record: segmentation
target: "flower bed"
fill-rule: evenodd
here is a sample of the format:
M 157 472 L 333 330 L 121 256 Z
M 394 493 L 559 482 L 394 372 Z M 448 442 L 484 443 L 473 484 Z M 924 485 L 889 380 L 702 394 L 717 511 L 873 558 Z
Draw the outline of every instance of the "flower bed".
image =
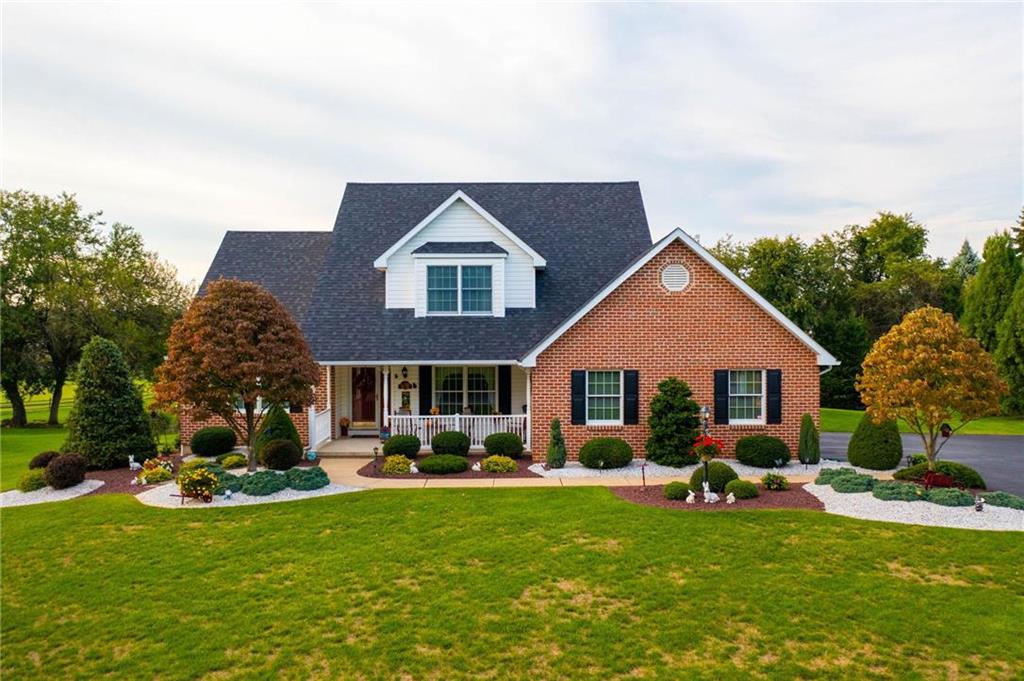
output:
M 770 509 L 796 509 L 821 511 L 825 510 L 824 504 L 815 497 L 803 489 L 804 485 L 794 484 L 788 490 L 766 491 L 762 486 L 758 485 L 759 496 L 748 499 L 738 499 L 734 504 L 726 504 L 725 495 L 720 495 L 721 500 L 713 504 L 704 503 L 701 492 L 697 491 L 695 503 L 687 504 L 684 499 L 665 499 L 664 485 L 649 485 L 645 488 L 634 486 L 609 488 L 615 495 L 627 501 L 655 507 L 692 511 L 724 511 Z
M 371 461 L 358 470 L 357 474 L 363 477 L 398 479 L 425 479 L 440 478 L 449 479 L 472 478 L 530 478 L 539 477 L 537 473 L 533 471 L 533 465 L 529 459 L 514 459 L 515 470 L 507 472 L 491 472 L 484 470 L 473 470 L 474 466 L 482 462 L 489 455 L 483 454 L 471 454 L 467 460 L 469 467 L 463 472 L 440 475 L 434 475 L 423 473 L 399 473 L 385 474 L 383 470 L 385 460 L 382 456 L 377 462 Z M 422 459 L 417 459 L 417 464 L 421 463 Z

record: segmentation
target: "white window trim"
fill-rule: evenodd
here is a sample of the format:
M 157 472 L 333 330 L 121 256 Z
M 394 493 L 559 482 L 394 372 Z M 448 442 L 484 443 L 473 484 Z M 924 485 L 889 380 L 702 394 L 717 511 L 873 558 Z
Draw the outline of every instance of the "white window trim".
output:
M 728 380 L 729 387 L 728 392 L 728 397 L 730 401 L 732 396 L 731 389 L 731 374 L 734 372 L 759 372 L 761 375 L 761 416 L 757 419 L 733 419 L 729 417 L 728 425 L 766 425 L 766 408 L 767 404 L 766 385 L 766 370 L 753 368 L 737 368 L 735 369 L 729 369 Z M 731 410 L 731 402 L 727 405 L 727 409 Z M 753 396 L 751 395 L 736 395 L 738 397 Z
M 585 379 L 585 425 L 604 426 L 609 426 L 624 425 L 624 372 L 620 369 L 594 369 L 592 370 L 586 370 Z M 593 420 L 589 418 L 589 400 L 591 396 L 589 391 L 590 373 L 600 373 L 617 372 L 619 375 L 619 419 L 611 420 Z M 594 395 L 594 397 L 609 397 L 609 395 Z
M 457 310 L 453 312 L 443 311 L 429 311 L 429 288 L 426 283 L 430 281 L 427 273 L 427 280 L 424 284 L 426 295 L 425 305 L 426 309 L 426 316 L 434 317 L 453 316 L 482 316 L 489 317 L 496 316 L 494 312 L 495 308 L 495 269 L 493 263 L 487 262 L 461 263 L 428 263 L 424 272 L 428 272 L 430 267 L 457 267 L 456 279 L 457 287 Z M 489 267 L 491 271 L 491 309 L 486 311 L 462 311 L 462 295 L 463 291 L 462 272 L 464 266 L 469 267 Z
M 461 414 L 469 406 L 468 395 L 471 392 L 494 392 L 494 410 L 498 411 L 498 402 L 500 394 L 499 386 L 500 380 L 497 366 L 487 365 L 461 365 L 462 371 L 462 405 L 458 413 Z M 468 373 L 470 368 L 492 368 L 494 371 L 494 391 L 469 391 L 468 386 Z M 439 391 L 437 388 L 438 384 L 436 375 L 438 366 L 431 367 L 431 406 L 437 406 L 437 398 L 438 392 L 456 392 L 454 391 Z M 439 368 L 454 368 L 449 366 Z

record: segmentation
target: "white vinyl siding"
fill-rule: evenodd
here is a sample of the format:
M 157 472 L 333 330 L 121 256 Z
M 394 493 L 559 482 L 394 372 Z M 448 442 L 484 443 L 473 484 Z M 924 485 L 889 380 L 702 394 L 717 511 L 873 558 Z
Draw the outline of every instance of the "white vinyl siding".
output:
M 591 425 L 622 425 L 623 388 L 622 371 L 587 371 L 586 378 L 586 424 Z
M 425 263 L 434 264 L 434 260 L 415 257 L 412 252 L 427 242 L 467 242 L 492 241 L 509 253 L 506 257 L 485 259 L 489 263 L 501 263 L 494 266 L 492 284 L 496 302 L 493 312 L 496 316 L 503 316 L 505 308 L 535 308 L 535 270 L 532 257 L 462 200 L 458 200 L 389 257 L 386 275 L 386 307 L 390 309 L 416 309 L 418 314 L 426 308 L 424 284 L 425 272 L 417 272 L 417 268 L 424 269 Z
M 763 370 L 729 370 L 729 424 L 765 424 L 765 378 Z

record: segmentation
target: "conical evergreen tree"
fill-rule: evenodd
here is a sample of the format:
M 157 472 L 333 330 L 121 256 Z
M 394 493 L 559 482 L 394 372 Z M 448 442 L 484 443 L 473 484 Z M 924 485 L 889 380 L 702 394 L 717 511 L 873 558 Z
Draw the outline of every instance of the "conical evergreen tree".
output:
M 1002 402 L 1003 411 L 1013 414 L 1024 414 L 1024 276 L 1020 276 L 1018 280 L 1009 306 L 1003 318 L 997 327 L 997 344 L 994 356 L 1001 376 L 1007 384 L 1009 392 Z
M 1016 253 L 1010 236 L 1006 231 L 992 236 L 985 242 L 984 259 L 976 275 L 968 284 L 965 292 L 962 322 L 966 330 L 976 338 L 987 351 L 994 351 L 996 344 L 996 328 L 1009 305 L 1017 280 L 1021 273 L 1020 257 Z
M 694 441 L 700 433 L 699 405 L 692 398 L 692 393 L 688 384 L 675 377 L 670 377 L 658 384 L 658 392 L 651 401 L 648 422 L 650 435 L 646 442 L 647 460 L 667 466 L 682 466 L 695 463 L 698 457 L 693 448 Z
M 560 420 L 556 418 L 551 421 L 550 430 L 549 442 L 546 455 L 546 459 L 548 467 L 554 469 L 564 468 L 567 456 L 564 438 L 561 431 Z
M 140 391 L 133 382 L 124 356 L 116 344 L 104 338 L 94 337 L 83 349 L 76 376 L 76 395 L 68 420 L 68 438 L 61 449 L 82 455 L 90 467 L 105 469 L 127 466 L 129 455 L 133 455 L 137 463 L 156 455 L 156 446 Z
M 976 274 L 981 264 L 981 259 L 973 249 L 968 240 L 965 239 L 958 254 L 950 262 L 950 267 L 961 281 L 965 281 Z

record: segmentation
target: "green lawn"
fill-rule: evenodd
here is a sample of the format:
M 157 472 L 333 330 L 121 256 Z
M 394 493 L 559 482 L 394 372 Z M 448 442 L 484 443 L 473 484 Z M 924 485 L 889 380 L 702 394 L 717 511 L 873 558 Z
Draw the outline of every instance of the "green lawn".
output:
M 970 422 L 961 430 L 956 434 L 989 435 L 1024 435 L 1024 418 L 1020 417 L 999 416 L 985 418 Z M 853 432 L 863 415 L 863 411 L 839 409 L 821 408 L 821 432 Z M 901 432 L 911 432 L 902 421 L 900 427 Z M 950 425 L 956 426 L 959 422 L 954 422 Z
M 676 512 L 627 504 L 600 487 L 551 489 L 385 490 L 256 507 L 176 511 L 144 507 L 129 496 L 113 495 L 3 511 L 2 668 L 4 680 L 48 677 L 217 678 L 484 678 L 559 679 L 586 678 L 1012 678 L 1024 666 L 1024 585 L 1019 572 L 1024 556 L 1020 535 L 872 523 L 805 511 Z

